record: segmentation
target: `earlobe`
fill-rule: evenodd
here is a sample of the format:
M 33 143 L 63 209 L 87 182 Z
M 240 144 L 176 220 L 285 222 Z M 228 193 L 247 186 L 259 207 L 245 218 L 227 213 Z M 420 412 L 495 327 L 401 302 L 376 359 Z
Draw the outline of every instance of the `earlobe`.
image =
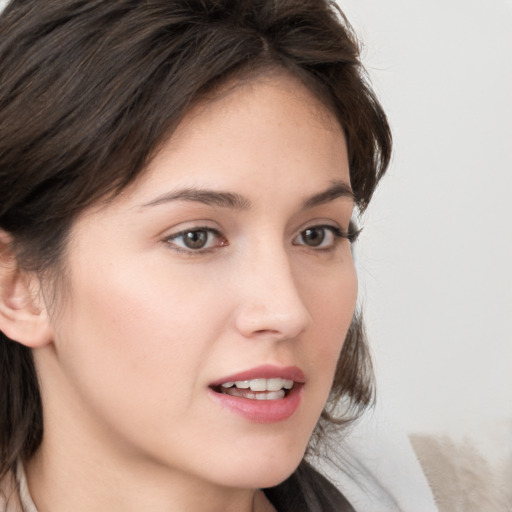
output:
M 53 338 L 46 306 L 42 297 L 39 280 L 34 273 L 28 273 L 19 269 L 12 247 L 11 237 L 5 232 L 0 230 L 0 330 L 9 338 L 31 348 L 41 347 L 49 343 Z

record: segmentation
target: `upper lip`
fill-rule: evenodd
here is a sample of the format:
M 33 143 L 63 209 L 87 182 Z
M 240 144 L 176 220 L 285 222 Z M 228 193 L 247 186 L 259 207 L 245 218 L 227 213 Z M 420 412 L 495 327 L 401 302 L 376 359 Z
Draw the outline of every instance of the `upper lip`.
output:
M 281 378 L 287 380 L 292 380 L 298 383 L 305 383 L 305 376 L 301 369 L 295 366 L 288 366 L 284 367 L 271 365 L 263 365 L 218 379 L 210 384 L 211 387 L 215 387 L 227 382 L 231 382 L 251 380 L 260 378 L 261 379 Z

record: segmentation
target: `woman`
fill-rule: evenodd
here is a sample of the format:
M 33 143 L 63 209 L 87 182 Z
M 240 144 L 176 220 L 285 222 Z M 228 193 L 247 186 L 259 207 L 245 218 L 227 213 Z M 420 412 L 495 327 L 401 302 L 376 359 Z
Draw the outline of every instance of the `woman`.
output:
M 357 234 L 352 221 L 355 210 L 364 211 L 390 159 L 391 139 L 384 112 L 365 82 L 354 37 L 342 15 L 327 1 L 160 0 L 58 1 L 14 0 L 0 18 L 0 248 L 1 472 L 4 510 L 126 510 L 248 511 L 353 510 L 341 493 L 307 463 L 308 456 L 324 442 L 328 427 L 345 424 L 372 401 L 371 373 L 361 325 L 355 313 L 357 285 L 350 244 Z

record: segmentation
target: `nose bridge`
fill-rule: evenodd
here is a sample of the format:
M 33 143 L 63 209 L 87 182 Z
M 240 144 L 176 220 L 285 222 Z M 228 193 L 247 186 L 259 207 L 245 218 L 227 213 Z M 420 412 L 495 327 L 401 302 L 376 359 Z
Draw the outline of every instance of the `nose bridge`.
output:
M 240 296 L 237 312 L 236 322 L 238 330 L 246 337 L 257 336 L 270 336 L 278 339 L 285 338 L 294 338 L 306 328 L 311 319 L 309 311 L 301 295 L 301 291 L 294 275 L 289 255 L 283 245 L 282 240 L 271 243 L 267 240 L 265 244 L 259 244 L 257 249 L 250 251 L 250 256 L 244 258 L 245 262 L 242 274 Z

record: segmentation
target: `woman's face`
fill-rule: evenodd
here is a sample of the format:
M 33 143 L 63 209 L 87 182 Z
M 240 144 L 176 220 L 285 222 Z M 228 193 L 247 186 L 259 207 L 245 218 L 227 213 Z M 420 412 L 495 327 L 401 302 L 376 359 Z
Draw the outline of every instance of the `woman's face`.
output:
M 67 287 L 59 312 L 52 317 L 52 363 L 43 367 L 49 356 L 36 356 L 41 371 L 46 415 L 59 420 L 47 424 L 47 430 L 70 428 L 73 437 L 101 455 L 154 466 L 222 486 L 255 488 L 274 485 L 286 478 L 300 461 L 330 391 L 337 360 L 354 311 L 357 284 L 347 232 L 353 209 L 345 139 L 336 120 L 300 82 L 286 75 L 260 78 L 230 89 L 210 103 L 194 107 L 139 180 L 109 204 L 84 213 L 74 224 L 67 253 Z

